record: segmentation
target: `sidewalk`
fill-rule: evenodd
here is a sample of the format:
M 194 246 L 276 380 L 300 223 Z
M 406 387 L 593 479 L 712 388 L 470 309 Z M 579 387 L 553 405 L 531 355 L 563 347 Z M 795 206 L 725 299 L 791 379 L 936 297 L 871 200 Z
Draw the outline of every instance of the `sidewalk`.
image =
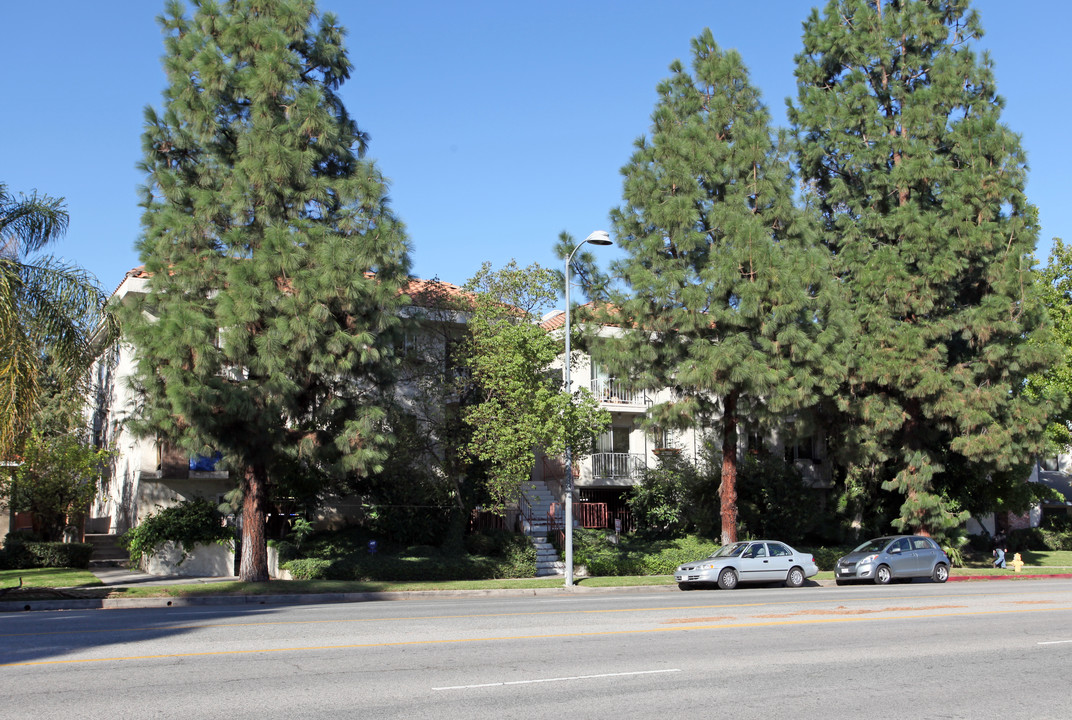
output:
M 236 577 L 201 577 L 177 575 L 160 576 L 118 567 L 89 568 L 90 570 L 105 586 L 117 587 L 122 585 L 131 587 L 173 585 L 235 581 Z

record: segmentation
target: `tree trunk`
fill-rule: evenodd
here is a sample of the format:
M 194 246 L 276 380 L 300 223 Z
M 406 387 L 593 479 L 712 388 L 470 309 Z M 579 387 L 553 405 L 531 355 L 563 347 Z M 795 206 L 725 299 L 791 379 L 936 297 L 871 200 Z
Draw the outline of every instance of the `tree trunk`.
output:
M 723 398 L 723 429 L 721 482 L 719 491 L 721 514 L 721 539 L 723 546 L 737 541 L 737 495 L 736 488 L 737 466 L 737 420 L 736 416 L 737 392 L 732 392 Z
M 268 479 L 266 470 L 259 466 L 251 466 L 246 468 L 244 479 L 242 517 L 242 543 L 239 579 L 245 582 L 265 582 L 269 581 L 265 523 L 267 517 L 268 497 Z

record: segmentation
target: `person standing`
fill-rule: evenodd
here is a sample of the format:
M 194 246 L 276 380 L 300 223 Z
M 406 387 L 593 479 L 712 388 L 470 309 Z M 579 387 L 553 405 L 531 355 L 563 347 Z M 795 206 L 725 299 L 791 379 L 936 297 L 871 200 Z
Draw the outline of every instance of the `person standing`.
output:
M 994 540 L 994 546 L 993 550 L 994 560 L 993 565 L 995 568 L 1006 569 L 1006 562 L 1005 558 L 1006 548 L 1006 538 L 1002 529 L 998 528 L 995 533 Z

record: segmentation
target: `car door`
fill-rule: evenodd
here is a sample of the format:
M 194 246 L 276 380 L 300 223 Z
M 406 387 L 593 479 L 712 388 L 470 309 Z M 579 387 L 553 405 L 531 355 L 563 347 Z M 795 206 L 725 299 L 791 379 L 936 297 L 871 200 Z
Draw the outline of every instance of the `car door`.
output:
M 747 582 L 767 581 L 772 579 L 770 571 L 769 558 L 765 543 L 759 542 L 754 542 L 745 548 L 740 557 L 740 580 Z
M 915 574 L 919 576 L 929 576 L 937 559 L 938 550 L 934 542 L 930 539 L 923 537 L 913 537 L 912 540 L 913 551 L 915 555 Z
M 794 557 L 788 547 L 780 543 L 772 542 L 768 542 L 767 546 L 769 557 L 769 565 L 771 576 L 770 580 L 784 580 L 787 578 L 789 569 L 793 566 Z
M 895 577 L 910 577 L 917 574 L 915 569 L 917 560 L 916 556 L 911 547 L 909 538 L 898 538 L 887 547 L 885 560 Z

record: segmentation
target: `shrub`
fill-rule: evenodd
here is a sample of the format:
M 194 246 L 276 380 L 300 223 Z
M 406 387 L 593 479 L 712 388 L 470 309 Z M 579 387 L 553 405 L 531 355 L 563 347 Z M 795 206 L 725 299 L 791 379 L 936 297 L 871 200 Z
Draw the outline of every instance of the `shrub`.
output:
M 520 541 L 507 542 L 500 557 L 475 556 L 466 554 L 445 555 L 433 548 L 431 554 L 418 555 L 414 554 L 396 555 L 359 553 L 337 558 L 305 558 L 288 561 L 284 566 L 294 579 L 308 580 L 315 579 L 339 580 L 389 581 L 475 580 L 535 576 L 536 549 L 524 537 L 516 536 Z
M 87 543 L 45 542 L 25 539 L 18 533 L 12 533 L 7 536 L 3 549 L 0 553 L 0 569 L 21 569 L 55 567 L 60 568 L 88 568 L 93 546 Z
M 297 545 L 286 540 L 269 540 L 268 545 L 276 549 L 279 561 L 281 564 L 291 560 L 297 559 L 301 557 L 301 553 Z
M 12 532 L 6 536 L 3 548 L 0 552 L 0 569 L 21 569 L 34 567 L 33 558 L 26 547 L 28 540 L 25 534 L 21 532 Z
M 1012 530 L 1008 532 L 1006 542 L 1006 548 L 1009 553 L 1020 552 L 1028 550 L 1039 550 L 1048 549 L 1046 543 L 1043 533 L 1039 528 L 1025 528 L 1023 529 Z
M 331 564 L 332 561 L 318 558 L 300 558 L 283 563 L 283 567 L 290 572 L 292 578 L 296 580 L 304 580 L 325 579 L 327 567 Z
M 1072 550 L 1072 531 L 1060 531 L 1041 529 L 1041 533 L 1044 545 L 1048 550 Z
M 855 546 L 833 546 L 829 547 L 803 548 L 797 548 L 802 552 L 806 552 L 812 555 L 820 571 L 832 571 L 835 567 L 837 560 L 844 555 L 852 551 Z
M 27 542 L 26 548 L 34 563 L 33 567 L 61 567 L 80 568 L 84 569 L 89 567 L 89 561 L 93 551 L 93 546 L 89 543 L 34 542 Z
M 574 535 L 574 559 L 577 564 L 584 565 L 590 575 L 607 576 L 640 575 L 663 575 L 672 574 L 678 565 L 705 557 L 715 551 L 720 545 L 716 542 L 692 536 L 682 538 L 646 541 L 638 536 L 623 536 L 617 544 L 610 542 L 605 531 L 577 531 Z
M 138 525 L 120 536 L 119 540 L 127 549 L 132 563 L 138 565 L 144 557 L 151 556 L 161 544 L 170 541 L 176 544 L 182 554 L 179 565 L 197 544 L 229 544 L 233 539 L 233 530 L 224 526 L 219 512 L 207 499 L 198 498 L 165 508 L 146 518 Z

